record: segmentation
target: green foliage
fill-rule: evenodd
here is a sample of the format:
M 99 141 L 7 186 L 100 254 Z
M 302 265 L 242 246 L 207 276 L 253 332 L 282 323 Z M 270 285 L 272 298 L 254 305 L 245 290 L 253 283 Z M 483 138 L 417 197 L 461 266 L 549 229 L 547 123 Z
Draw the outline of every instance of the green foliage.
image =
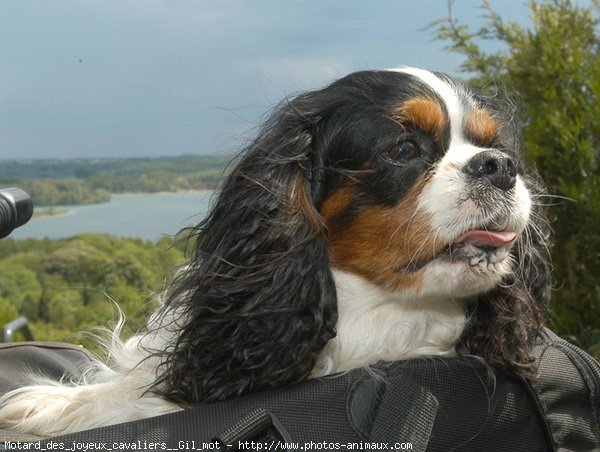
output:
M 555 288 L 553 295 L 552 321 L 558 333 L 571 338 L 593 352 L 598 352 L 600 341 L 600 122 L 600 43 L 599 24 L 590 8 L 578 7 L 569 0 L 530 1 L 532 28 L 526 29 L 514 23 L 506 22 L 485 2 L 484 6 L 486 25 L 474 32 L 451 16 L 436 23 L 437 37 L 450 42 L 449 48 L 466 56 L 461 69 L 469 74 L 471 84 L 493 95 L 498 86 L 517 92 L 522 122 L 522 146 L 527 160 L 537 169 L 553 197 L 546 199 L 535 199 L 537 203 L 550 204 L 548 212 L 554 233 L 552 254 Z M 505 50 L 485 53 L 480 45 L 485 39 L 505 43 Z
M 19 264 L 18 260 L 9 258 L 0 261 L 0 298 L 11 300 L 14 307 L 18 310 L 27 305 L 41 296 L 42 289 L 36 277 L 35 273 Z
M 0 297 L 0 325 L 3 325 L 13 320 L 19 316 L 18 310 L 15 307 L 13 303 L 6 299 Z
M 17 186 L 28 192 L 36 206 L 86 204 L 110 201 L 110 193 L 139 192 L 153 193 L 165 191 L 215 189 L 221 179 L 227 161 L 225 157 L 207 156 L 182 156 L 174 157 L 126 159 L 81 159 L 59 160 L 50 159 L 38 160 L 12 160 L 2 161 L 0 165 L 0 186 Z
M 58 180 L 53 179 L 43 180 L 38 179 L 17 181 L 15 185 L 24 190 L 30 195 L 35 205 L 62 205 L 85 204 L 97 203 L 110 201 L 111 196 L 109 191 L 102 189 L 89 187 L 84 181 L 70 178 Z
M 116 302 L 127 318 L 130 333 L 142 329 L 148 316 L 156 307 L 155 294 L 162 289 L 174 270 L 183 263 L 182 245 L 176 245 L 173 239 L 164 236 L 157 244 L 139 239 L 123 238 L 98 234 L 82 234 L 71 238 L 59 240 L 21 240 L 3 239 L 0 243 L 0 325 L 24 314 L 32 324 L 33 333 L 38 340 L 69 341 L 95 348 L 89 336 L 81 333 L 99 325 L 108 326 L 117 320 Z
M 27 179 L 87 179 L 99 173 L 120 176 L 138 176 L 157 171 L 162 171 L 177 174 L 188 174 L 193 171 L 199 171 L 222 170 L 228 161 L 226 157 L 212 156 L 202 156 L 184 155 L 184 156 L 149 158 L 138 158 L 62 159 L 10 160 L 4 160 L 0 166 L 0 181 L 4 181 Z

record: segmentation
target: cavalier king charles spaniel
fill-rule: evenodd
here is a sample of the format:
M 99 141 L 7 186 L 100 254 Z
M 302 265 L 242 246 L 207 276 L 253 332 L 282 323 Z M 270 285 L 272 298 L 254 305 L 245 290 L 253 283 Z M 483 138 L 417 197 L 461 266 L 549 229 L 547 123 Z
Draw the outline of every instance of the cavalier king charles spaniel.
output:
M 96 360 L 78 382 L 54 381 L 38 376 L 27 386 L 10 392 L 0 400 L 0 425 L 20 431 L 48 436 L 164 414 L 200 403 L 217 401 L 385 361 L 464 354 L 477 355 L 495 370 L 523 378 L 534 374 L 529 348 L 542 329 L 549 292 L 547 229 L 538 200 L 543 194 L 541 184 L 523 167 L 513 117 L 502 110 L 497 100 L 479 95 L 449 76 L 405 66 L 399 69 L 355 72 L 323 88 L 283 101 L 262 126 L 229 173 L 207 218 L 194 228 L 194 254 L 161 297 L 161 308 L 149 319 L 147 331 L 121 343 L 119 324 L 109 344 L 111 367 Z

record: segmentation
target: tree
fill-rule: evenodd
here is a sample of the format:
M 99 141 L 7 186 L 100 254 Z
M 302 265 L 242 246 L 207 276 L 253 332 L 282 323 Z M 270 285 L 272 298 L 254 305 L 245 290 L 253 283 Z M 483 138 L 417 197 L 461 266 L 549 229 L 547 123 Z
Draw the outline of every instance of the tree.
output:
M 170 276 L 184 262 L 182 245 L 170 237 L 163 237 L 156 243 L 136 238 L 122 238 L 104 234 L 84 233 L 71 238 L 55 240 L 43 239 L 14 240 L 9 238 L 0 241 L 0 326 L 19 316 L 27 316 L 34 334 L 37 340 L 68 341 L 82 344 L 95 352 L 102 352 L 97 343 L 88 333 L 98 326 L 112 327 L 119 315 L 116 305 L 127 318 L 126 333 L 133 333 L 144 327 L 149 315 L 157 308 L 157 295 L 164 287 Z
M 435 23 L 437 38 L 450 42 L 449 49 L 467 57 L 460 69 L 469 75 L 469 83 L 489 94 L 494 94 L 498 87 L 515 92 L 522 122 L 522 147 L 526 158 L 537 170 L 546 184 L 551 197 L 539 198 L 533 201 L 548 205 L 548 214 L 554 234 L 551 256 L 554 269 L 554 284 L 552 316 L 554 327 L 560 334 L 578 339 L 587 348 L 597 350 L 600 327 L 600 45 L 599 23 L 591 8 L 575 6 L 571 0 L 530 1 L 532 27 L 528 28 L 503 20 L 486 1 L 483 5 L 487 24 L 474 32 L 453 17 L 450 3 L 448 17 Z M 482 49 L 482 43 L 487 40 L 499 41 L 505 45 L 505 50 L 487 52 Z
M 9 259 L 0 262 L 0 298 L 11 300 L 14 307 L 18 310 L 26 309 L 30 305 L 34 303 L 40 296 L 42 289 L 34 272 L 18 264 L 16 264 Z

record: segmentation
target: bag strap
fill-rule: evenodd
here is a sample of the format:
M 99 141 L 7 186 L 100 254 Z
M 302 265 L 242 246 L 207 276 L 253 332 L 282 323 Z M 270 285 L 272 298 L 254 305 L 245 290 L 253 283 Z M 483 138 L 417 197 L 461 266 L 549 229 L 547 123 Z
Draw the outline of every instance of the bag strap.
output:
M 433 428 L 439 405 L 438 399 L 429 391 L 423 387 L 398 378 L 393 378 L 388 382 L 384 396 L 378 410 L 371 434 L 370 441 L 377 443 L 385 443 L 389 445 L 398 444 L 411 444 L 410 450 L 420 452 L 426 451 Z
M 218 435 L 211 440 L 219 446 L 219 451 L 228 452 L 233 452 L 241 450 L 250 450 L 252 443 L 267 444 L 268 450 L 279 451 L 288 451 L 288 444 L 292 444 L 292 439 L 279 420 L 276 416 L 262 408 L 258 408 L 251 411 Z
M 589 354 L 546 329 L 545 335 L 532 350 L 538 361 L 538 374 L 536 378 L 527 382 L 530 393 L 533 397 L 545 423 L 548 437 L 555 451 L 570 450 L 579 450 L 600 451 L 600 365 Z

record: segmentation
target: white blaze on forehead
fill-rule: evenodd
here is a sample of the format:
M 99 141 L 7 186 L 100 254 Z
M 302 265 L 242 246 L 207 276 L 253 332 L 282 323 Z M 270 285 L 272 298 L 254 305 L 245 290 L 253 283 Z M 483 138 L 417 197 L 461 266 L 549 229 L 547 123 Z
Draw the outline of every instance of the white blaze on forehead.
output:
M 466 104 L 470 102 L 468 94 L 461 90 L 457 85 L 453 85 L 440 78 L 432 72 L 423 69 L 411 67 L 402 67 L 389 70 L 408 74 L 417 78 L 432 89 L 441 99 L 444 103 L 449 117 L 451 135 L 450 146 L 451 147 L 464 143 L 462 128 L 463 130 L 464 114 Z

